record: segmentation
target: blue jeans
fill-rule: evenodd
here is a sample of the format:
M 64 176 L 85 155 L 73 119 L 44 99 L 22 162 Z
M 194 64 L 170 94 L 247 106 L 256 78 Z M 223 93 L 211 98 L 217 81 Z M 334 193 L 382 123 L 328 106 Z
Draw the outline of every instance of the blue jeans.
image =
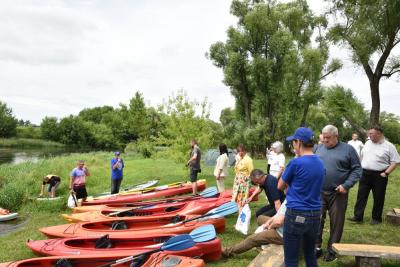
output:
M 285 267 L 297 267 L 300 248 L 303 247 L 304 257 L 307 267 L 313 267 L 318 266 L 314 250 L 317 236 L 319 229 L 321 215 L 320 210 L 311 211 L 305 211 L 295 210 L 288 208 L 285 215 L 283 235 L 284 243 L 284 247 Z

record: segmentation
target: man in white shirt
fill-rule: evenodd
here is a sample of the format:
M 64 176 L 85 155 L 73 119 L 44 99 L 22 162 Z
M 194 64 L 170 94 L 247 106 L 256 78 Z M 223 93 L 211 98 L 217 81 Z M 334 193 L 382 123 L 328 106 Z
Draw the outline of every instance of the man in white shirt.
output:
M 374 127 L 369 130 L 368 134 L 370 138 L 366 143 L 362 151 L 361 158 L 361 163 L 363 170 L 363 175 L 359 182 L 359 186 L 357 200 L 354 209 L 354 217 L 348 219 L 351 221 L 360 223 L 363 221 L 364 211 L 367 203 L 370 190 L 372 190 L 374 202 L 372 212 L 372 219 L 371 224 L 378 224 L 382 222 L 382 215 L 384 204 L 387 183 L 389 174 L 394 170 L 400 162 L 400 157 L 394 145 L 385 139 L 382 128 L 378 127 Z
M 352 136 L 352 140 L 348 141 L 348 144 L 352 146 L 356 151 L 358 156 L 360 157 L 362 149 L 363 149 L 364 145 L 359 139 L 358 141 L 358 135 L 357 133 L 353 133 Z

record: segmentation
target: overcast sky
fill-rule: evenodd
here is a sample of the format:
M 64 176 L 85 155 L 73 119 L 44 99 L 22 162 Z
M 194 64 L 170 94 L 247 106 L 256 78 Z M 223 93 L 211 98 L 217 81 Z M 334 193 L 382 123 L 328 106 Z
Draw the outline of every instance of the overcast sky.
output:
M 146 103 L 155 106 L 161 103 L 179 89 L 184 89 L 191 99 L 203 100 L 207 96 L 212 105 L 211 118 L 218 121 L 221 109 L 234 106 L 234 100 L 226 86 L 222 82 L 223 78 L 222 71 L 214 66 L 205 56 L 211 44 L 217 41 L 225 41 L 227 27 L 236 24 L 236 19 L 229 14 L 230 0 L 149 0 L 91 1 L 87 0 L 71 1 L 63 1 L 33 0 L 29 1 L 1 0 L 0 8 L 0 101 L 6 102 L 18 119 L 29 120 L 38 125 L 45 116 L 65 117 L 70 114 L 76 114 L 84 108 L 108 105 L 117 107 L 119 103 L 127 103 L 137 90 L 144 95 Z M 332 54 L 345 62 L 344 68 L 334 76 L 327 78 L 326 84 L 340 84 L 352 89 L 358 98 L 370 109 L 370 98 L 368 81 L 362 70 L 354 66 L 349 60 L 349 55 L 344 49 L 332 48 Z M 399 78 L 381 82 L 381 109 L 400 115 L 400 107 L 398 100 L 400 83 Z M 322 9 L 321 1 L 314 0 L 309 2 L 312 9 L 319 13 Z

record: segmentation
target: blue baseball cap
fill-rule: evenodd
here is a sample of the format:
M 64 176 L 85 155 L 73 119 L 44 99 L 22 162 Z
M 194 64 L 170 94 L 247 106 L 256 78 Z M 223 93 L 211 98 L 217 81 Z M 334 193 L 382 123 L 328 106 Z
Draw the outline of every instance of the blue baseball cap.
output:
M 310 128 L 304 127 L 298 127 L 293 135 L 286 138 L 287 141 L 300 140 L 304 142 L 308 142 L 313 140 L 314 138 L 314 134 Z
M 114 155 L 115 154 L 116 155 L 120 155 L 120 151 L 115 151 Z

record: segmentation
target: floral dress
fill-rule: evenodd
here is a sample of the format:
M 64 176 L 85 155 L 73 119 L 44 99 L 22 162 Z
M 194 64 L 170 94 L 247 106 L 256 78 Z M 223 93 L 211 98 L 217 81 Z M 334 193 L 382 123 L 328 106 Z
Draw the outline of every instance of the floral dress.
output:
M 248 197 L 249 190 L 250 186 L 250 177 L 249 179 L 250 174 L 253 169 L 253 162 L 251 158 L 246 154 L 243 158 L 238 157 L 238 158 L 235 165 L 235 177 L 233 187 L 232 197 L 232 201 L 237 203 L 241 206 Z

